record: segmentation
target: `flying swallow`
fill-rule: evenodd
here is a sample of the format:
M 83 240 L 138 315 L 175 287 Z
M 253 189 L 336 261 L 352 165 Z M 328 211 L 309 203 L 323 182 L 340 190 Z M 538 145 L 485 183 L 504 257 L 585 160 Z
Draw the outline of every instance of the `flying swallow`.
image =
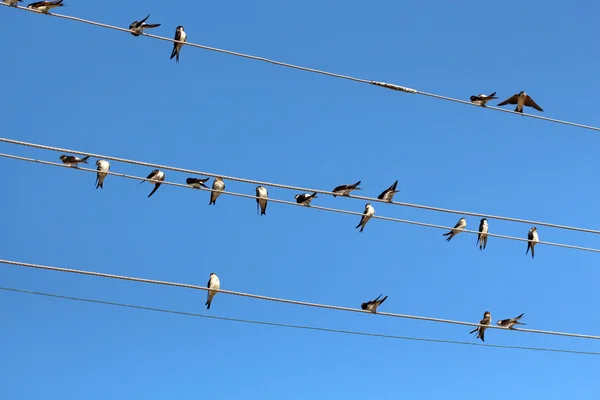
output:
M 209 310 L 211 305 L 211 303 L 214 297 L 217 293 L 217 291 L 214 291 L 220 289 L 220 281 L 217 275 L 213 272 L 210 275 L 209 280 L 207 284 L 207 288 L 210 289 L 215 289 L 216 290 L 209 290 L 208 291 L 207 296 L 207 300 L 205 304 L 207 306 L 207 310 Z
M 11 6 L 17 7 L 17 3 L 20 2 L 24 1 L 22 0 L 3 0 L 3 2 L 9 4 Z
M 394 195 L 399 192 L 395 189 L 397 188 L 398 180 L 396 180 L 390 187 L 382 192 L 377 198 L 384 201 L 389 202 L 391 203 Z
M 165 173 L 157 169 L 155 169 L 143 180 L 138 184 L 138 185 L 146 181 L 147 180 L 155 181 L 155 186 L 154 188 L 148 196 L 149 199 L 158 189 L 161 185 L 165 178 Z
M 110 169 L 110 164 L 108 161 L 104 160 L 97 160 L 96 162 L 97 168 L 96 189 L 99 187 L 103 189 L 103 183 L 105 179 L 108 174 L 107 173 Z
M 36 10 L 46 14 L 48 14 L 48 11 L 53 8 L 64 6 L 63 3 L 62 5 L 63 0 L 58 0 L 54 1 L 41 1 L 32 3 L 27 6 L 27 8 Z
M 453 237 L 461 232 L 466 228 L 467 224 L 467 222 L 465 218 L 461 218 L 452 230 L 447 233 L 443 234 L 443 236 L 447 236 L 449 237 L 445 241 L 450 241 Z
M 493 94 L 487 95 L 483 94 L 475 95 L 470 96 L 470 100 L 471 102 L 480 106 L 485 107 L 487 102 L 493 99 L 499 98 L 495 96 L 496 92 L 491 93 Z
M 134 21 L 128 28 L 132 31 L 131 34 L 137 37 L 138 36 L 142 33 L 144 29 L 147 29 L 159 27 L 162 24 L 145 24 L 145 21 L 149 18 L 150 14 L 149 15 L 140 21 Z
M 317 192 L 312 193 L 314 194 L 303 193 L 305 194 L 298 194 L 293 197 L 295 198 L 297 203 L 305 206 L 310 207 L 310 204 L 313 199 L 317 197 Z
M 350 185 L 342 185 L 338 186 L 331 191 L 335 194 L 333 194 L 334 197 L 341 196 L 349 196 L 350 193 L 355 190 L 361 190 L 363 189 L 357 187 L 362 182 L 360 181 Z
M 479 228 L 479 232 L 476 245 L 479 245 L 480 250 L 485 249 L 486 245 L 487 245 L 488 233 L 488 223 L 486 218 L 482 218 L 480 222 Z
M 258 211 L 259 205 L 261 210 L 260 215 L 266 215 L 267 202 L 268 192 L 266 188 L 262 186 L 258 186 L 256 189 L 256 193 L 257 199 L 256 198 L 257 208 L 257 213 L 258 215 Z
M 187 38 L 187 34 L 185 33 L 184 28 L 183 26 L 179 26 L 176 28 L 176 32 L 174 40 L 184 42 L 186 42 Z M 181 48 L 184 44 L 175 42 L 173 48 L 172 53 L 169 59 L 173 59 L 173 57 L 176 57 L 176 62 L 179 63 L 179 56 Z
M 357 225 L 355 229 L 361 227 L 360 231 L 358 232 L 362 233 L 368 221 L 374 216 L 375 212 L 375 210 L 373 206 L 372 207 L 370 203 L 367 203 L 365 207 L 364 211 L 359 224 Z
M 69 167 L 73 167 L 78 168 L 78 164 L 81 163 L 86 163 L 87 165 L 87 160 L 90 156 L 86 156 L 82 158 L 80 158 L 76 156 L 68 156 L 64 154 L 62 154 L 59 158 L 61 159 L 63 163 L 68 165 Z
M 531 248 L 532 258 L 533 259 L 534 257 L 534 249 L 535 245 L 539 242 L 539 238 L 538 234 L 537 229 L 536 227 L 533 227 L 529 230 L 528 235 L 528 244 L 526 254 L 526 256 Z
M 471 334 L 477 332 L 478 332 L 477 337 L 477 338 L 481 339 L 482 342 L 484 342 L 484 333 L 487 328 L 488 327 L 480 326 L 469 333 Z M 483 318 L 479 323 L 481 325 L 490 325 L 491 323 L 491 314 L 489 311 L 485 311 Z
M 186 179 L 186 184 L 187 184 L 195 188 L 198 188 L 203 187 L 208 189 L 208 188 L 205 184 L 205 182 L 209 180 L 211 178 L 203 178 L 205 179 L 199 178 L 191 178 L 191 177 Z
M 510 319 L 506 319 L 497 321 L 497 325 L 503 327 L 513 330 L 515 325 L 519 324 L 526 325 L 525 323 L 518 322 L 518 320 L 522 318 L 524 314 L 523 312 L 522 314 L 515 318 Z
M 541 112 L 544 110 L 538 105 L 535 102 L 532 98 L 523 91 L 522 91 L 517 94 L 515 94 L 501 103 L 498 103 L 498 106 L 501 106 L 509 104 L 517 104 L 517 105 L 514 111 L 516 112 L 523 113 L 523 106 L 532 107 Z
M 214 204 L 212 205 L 216 205 L 216 199 L 220 196 L 222 191 L 224 191 L 225 187 L 225 184 L 221 177 L 216 177 L 213 182 L 209 205 Z
M 386 300 L 388 296 L 386 295 L 383 299 L 379 300 L 379 299 L 382 295 L 381 293 L 377 298 L 361 304 L 361 309 L 369 311 L 373 313 L 377 313 L 377 308 Z

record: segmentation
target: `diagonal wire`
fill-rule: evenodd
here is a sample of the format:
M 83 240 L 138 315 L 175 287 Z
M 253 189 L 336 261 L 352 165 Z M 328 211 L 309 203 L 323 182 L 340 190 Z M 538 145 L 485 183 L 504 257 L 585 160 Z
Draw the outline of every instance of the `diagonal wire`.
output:
M 268 63 L 289 68 L 325 75 L 333 77 L 376 86 L 412 94 L 416 94 L 439 99 L 472 106 L 480 107 L 468 101 L 426 92 L 395 84 L 370 80 L 362 79 L 346 75 L 339 74 L 317 69 L 309 68 L 256 56 L 188 42 L 183 42 L 183 44 L 188 46 L 221 53 Z M 532 114 L 520 113 L 507 109 L 491 106 L 481 107 L 480 108 L 508 113 L 555 123 L 596 131 L 600 131 L 600 127 L 591 126 Z M 124 28 L 71 16 L 59 14 L 49 13 L 45 15 L 74 21 L 91 25 L 123 32 L 132 33 L 129 29 Z M 166 41 L 174 43 L 179 41 L 169 38 L 142 32 L 140 36 L 145 36 L 154 39 Z M 18 9 L 41 14 L 41 12 L 23 7 L 17 6 Z M 0 5 L 8 6 L 10 5 L 0 2 Z

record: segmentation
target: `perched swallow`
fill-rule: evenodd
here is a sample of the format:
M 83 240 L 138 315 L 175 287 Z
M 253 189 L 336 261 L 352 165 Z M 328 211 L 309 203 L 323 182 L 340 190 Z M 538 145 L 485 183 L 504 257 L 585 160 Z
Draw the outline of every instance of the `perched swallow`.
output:
M 55 1 L 41 1 L 32 3 L 27 6 L 27 8 L 33 9 L 39 11 L 43 13 L 48 14 L 48 11 L 53 8 L 64 6 L 63 3 L 62 5 L 63 0 L 57 0 Z
M 355 190 L 361 190 L 363 189 L 357 187 L 362 182 L 360 181 L 350 185 L 341 185 L 337 187 L 332 190 L 333 194 L 334 197 L 341 196 L 349 196 L 350 193 Z
M 267 202 L 268 192 L 266 188 L 262 186 L 258 186 L 256 189 L 256 195 L 258 198 L 256 199 L 257 207 L 257 213 L 258 215 L 258 211 L 259 205 L 261 210 L 260 215 L 266 215 Z
M 382 192 L 377 198 L 384 201 L 389 202 L 391 203 L 394 195 L 399 192 L 395 189 L 397 188 L 398 180 L 396 180 L 390 187 Z
M 533 227 L 529 230 L 528 235 L 528 244 L 526 254 L 526 256 L 531 248 L 532 258 L 533 260 L 534 256 L 534 249 L 535 245 L 539 242 L 539 238 L 536 227 Z
M 477 338 L 481 339 L 482 342 L 484 342 L 484 333 L 487 328 L 487 327 L 480 326 L 469 333 L 471 334 L 477 332 L 478 332 L 477 337 Z M 491 323 L 491 313 L 487 310 L 484 314 L 483 319 L 478 323 L 481 325 L 490 325 Z
M 541 112 L 544 110 L 538 105 L 535 102 L 532 98 L 523 91 L 522 91 L 517 94 L 515 94 L 501 103 L 498 103 L 498 106 L 501 106 L 509 104 L 517 104 L 517 105 L 514 111 L 521 113 L 523 113 L 523 106 L 532 107 Z
M 108 161 L 104 160 L 97 160 L 96 162 L 97 168 L 96 189 L 99 188 L 97 187 L 103 188 L 103 183 L 105 179 L 108 174 L 107 173 L 110 169 L 110 164 Z
M 209 280 L 207 284 L 207 288 L 210 289 L 214 289 L 219 290 L 220 288 L 220 281 L 217 275 L 213 272 L 210 275 Z M 205 304 L 207 306 L 207 310 L 211 309 L 210 308 L 213 297 L 217 294 L 217 291 L 213 290 L 208 290 L 207 296 L 207 300 Z
M 488 223 L 486 218 L 482 218 L 480 222 L 479 228 L 479 232 L 476 245 L 479 245 L 480 250 L 485 249 L 486 245 L 487 245 L 488 233 Z
M 383 295 L 381 294 L 375 299 L 361 304 L 361 309 L 369 311 L 375 313 L 377 312 L 377 308 L 386 300 L 388 296 L 386 295 L 383 299 L 379 300 L 379 298 Z
M 183 26 L 179 26 L 176 28 L 176 32 L 174 40 L 184 42 L 186 42 L 187 38 L 187 34 L 185 33 L 184 28 Z M 179 63 L 179 56 L 181 48 L 184 44 L 175 42 L 173 48 L 172 53 L 169 59 L 173 59 L 173 57 L 176 57 L 176 62 Z
M 465 218 L 461 218 L 452 230 L 447 233 L 443 234 L 443 236 L 449 236 L 446 240 L 446 241 L 450 241 L 453 237 L 461 232 L 466 228 L 467 224 L 467 222 Z
M 357 225 L 355 229 L 361 227 L 360 231 L 358 232 L 362 233 L 368 221 L 374 216 L 375 212 L 375 210 L 373 206 L 372 207 L 370 203 L 367 203 L 365 207 L 364 211 L 359 224 Z
M 295 198 L 297 203 L 305 206 L 310 207 L 310 204 L 313 199 L 317 197 L 317 192 L 312 193 L 314 194 L 303 193 L 305 194 L 298 194 L 293 197 Z
M 220 196 L 222 191 L 224 191 L 225 187 L 225 183 L 223 181 L 221 177 L 216 177 L 213 182 L 209 205 L 213 204 L 216 205 L 216 199 Z
M 487 102 L 493 99 L 499 98 L 495 96 L 496 92 L 491 93 L 493 94 L 487 95 L 483 94 L 475 95 L 470 96 L 470 101 L 480 106 L 485 107 Z
M 149 199 L 158 189 L 164 180 L 165 176 L 164 172 L 161 171 L 157 169 L 155 169 L 143 180 L 138 185 L 146 181 L 147 180 L 155 181 L 155 186 L 151 193 L 148 196 Z
M 520 324 L 525 325 L 527 324 L 519 322 L 517 321 L 522 318 L 524 314 L 523 312 L 522 314 L 515 318 L 509 319 L 499 320 L 496 325 L 510 329 L 514 329 L 514 325 Z
M 12 6 L 16 7 L 18 2 L 22 2 L 24 0 L 3 0 L 3 2 L 9 4 L 11 6 Z
M 76 156 L 68 156 L 64 154 L 59 157 L 61 159 L 63 163 L 68 165 L 72 167 L 78 168 L 78 164 L 81 163 L 87 163 L 89 156 L 86 156 L 82 158 L 80 158 Z
M 147 29 L 159 27 L 162 24 L 145 24 L 145 21 L 149 18 L 150 14 L 149 15 L 140 21 L 134 21 L 128 28 L 132 31 L 131 34 L 137 37 L 138 36 L 142 33 L 144 29 Z
M 203 178 L 205 179 L 199 178 L 191 178 L 191 177 L 186 179 L 186 184 L 187 184 L 195 188 L 198 188 L 203 187 L 208 189 L 208 187 L 204 184 L 211 178 Z

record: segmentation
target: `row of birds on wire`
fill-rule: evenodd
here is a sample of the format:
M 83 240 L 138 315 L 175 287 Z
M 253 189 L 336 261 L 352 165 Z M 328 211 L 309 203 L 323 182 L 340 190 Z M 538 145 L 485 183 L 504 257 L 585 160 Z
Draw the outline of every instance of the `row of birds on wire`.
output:
M 214 297 L 217 294 L 221 287 L 220 278 L 213 272 L 211 271 L 207 285 L 207 299 L 205 303 L 207 309 L 209 311 Z M 485 326 L 479 326 L 468 334 L 470 334 L 477 332 L 477 338 L 484 342 L 484 333 L 488 326 L 491 325 L 491 315 L 490 311 L 485 311 L 483 318 L 478 324 Z M 381 298 L 382 294 L 380 294 L 377 298 L 361 303 L 361 309 L 368 312 L 376 313 L 379 306 L 384 303 L 388 296 Z M 497 321 L 498 326 L 513 330 L 515 325 L 527 325 L 519 321 L 523 317 L 524 313 L 514 318 L 505 319 Z
M 98 158 L 96 162 L 97 169 L 96 182 L 96 189 L 103 188 L 104 181 L 110 169 L 110 162 Z M 263 186 L 257 186 L 256 191 L 257 214 L 260 207 L 260 215 L 266 215 L 268 200 L 268 190 Z M 154 189 L 149 193 L 148 199 L 157 191 L 165 179 L 165 172 L 155 168 L 141 183 L 149 181 L 154 183 Z M 486 249 L 489 233 L 489 227 L 487 218 L 482 218 L 480 222 L 477 240 L 477 244 L 481 250 Z M 211 189 L 209 205 L 216 205 L 216 200 L 225 189 L 225 183 L 222 177 L 215 177 Z M 341 196 L 349 196 L 354 190 L 363 190 L 359 187 L 361 180 L 351 184 L 346 184 L 335 187 L 332 191 L 334 197 Z M 81 157 L 63 154 L 59 157 L 66 166 L 77 168 L 80 163 L 88 164 L 89 156 Z M 371 204 L 367 203 L 360 221 L 356 228 L 362 233 L 367 223 L 375 214 L 375 209 Z M 536 226 L 529 229 L 526 256 L 531 249 L 531 257 L 534 258 L 535 246 L 539 241 L 539 237 Z M 467 220 L 463 216 L 449 232 L 443 234 L 448 242 L 454 237 L 465 230 L 467 225 Z M 377 199 L 390 203 L 397 192 L 398 179 L 393 184 L 378 195 Z M 317 196 L 317 192 L 297 194 L 294 197 L 297 204 L 310 207 L 312 202 Z M 195 188 L 202 188 L 209 189 L 206 183 L 210 178 L 194 178 L 190 177 L 186 179 L 186 184 Z
M 497 104 L 497 106 L 512 105 L 516 105 L 515 112 L 523 113 L 523 106 L 531 107 L 541 112 L 545 111 L 525 92 L 521 91 L 503 101 Z M 175 42 L 171 53 L 170 59 L 176 58 L 176 62 L 179 63 L 180 52 L 183 45 L 187 40 L 187 34 L 181 25 L 176 27 L 176 30 L 174 38 Z M 54 1 L 39 1 L 28 5 L 27 8 L 35 10 L 48 15 L 50 9 L 63 6 L 63 0 L 56 0 Z M 144 29 L 158 28 L 162 24 L 147 24 L 146 21 L 150 16 L 150 14 L 141 20 L 132 22 L 129 27 L 131 34 L 137 37 L 143 33 Z M 490 100 L 498 99 L 495 92 L 488 95 L 482 94 L 469 96 L 471 102 L 480 106 L 485 107 Z M 2 0 L 12 6 L 17 6 L 17 2 L 22 2 L 22 0 Z

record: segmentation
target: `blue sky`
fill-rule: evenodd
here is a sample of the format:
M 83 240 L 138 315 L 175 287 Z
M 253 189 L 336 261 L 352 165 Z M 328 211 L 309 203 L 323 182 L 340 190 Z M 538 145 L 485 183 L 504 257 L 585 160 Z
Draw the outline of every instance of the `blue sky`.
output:
M 375 196 L 398 178 L 397 200 L 598 229 L 597 207 L 598 133 L 378 88 L 186 47 L 176 65 L 169 43 L 2 7 L 0 11 L 0 33 L 4 39 L 0 130 L 5 137 L 241 177 L 326 189 L 362 179 L 363 195 Z M 104 190 L 95 190 L 94 175 L 2 158 L 4 215 L 1 258 L 201 285 L 216 271 L 224 289 L 352 307 L 383 293 L 390 296 L 380 310 L 477 322 L 488 309 L 494 321 L 523 313 L 527 328 L 600 334 L 597 314 L 598 254 L 539 245 L 534 260 L 525 255 L 526 243 L 490 238 L 486 251 L 477 250 L 475 235 L 461 234 L 446 244 L 440 230 L 374 220 L 359 235 L 356 217 L 270 203 L 266 217 L 257 217 L 254 200 L 222 196 L 209 208 L 208 193 L 163 186 L 148 200 L 151 185 L 108 176 Z M 2 399 L 196 398 L 231 399 L 377 398 L 460 398 L 485 393 L 488 399 L 504 399 L 506 389 L 522 397 L 594 399 L 600 394 L 595 357 L 369 338 L 232 323 L 0 292 Z M 450 2 L 250 2 L 70 1 L 59 12 L 125 27 L 150 13 L 149 22 L 163 24 L 151 33 L 172 37 L 177 25 L 184 25 L 189 41 L 466 99 L 472 94 L 498 92 L 500 100 L 525 89 L 551 117 L 598 126 L 598 2 L 583 1 L 575 7 L 556 1 L 510 3 Z M 218 294 L 208 314 L 213 315 L 400 335 L 476 342 L 465 327 L 306 308 Z M 205 292 L 2 266 L 0 282 L 4 286 L 204 313 Z M 486 334 L 487 343 L 600 351 L 595 341 L 490 330 Z M 452 226 L 460 216 L 374 203 L 376 214 Z M 539 227 L 540 240 L 599 248 L 600 241 L 593 235 Z M 490 220 L 491 232 L 526 238 L 529 225 Z M 60 154 L 1 144 L 0 152 L 57 161 Z M 365 201 L 320 196 L 313 204 L 362 211 Z M 146 176 L 152 169 L 113 163 L 111 171 Z M 227 181 L 227 190 L 252 194 L 256 186 Z M 271 197 L 292 200 L 295 192 L 269 189 Z M 184 183 L 187 175 L 166 171 L 166 180 Z M 480 219 L 470 217 L 467 228 L 476 229 Z

